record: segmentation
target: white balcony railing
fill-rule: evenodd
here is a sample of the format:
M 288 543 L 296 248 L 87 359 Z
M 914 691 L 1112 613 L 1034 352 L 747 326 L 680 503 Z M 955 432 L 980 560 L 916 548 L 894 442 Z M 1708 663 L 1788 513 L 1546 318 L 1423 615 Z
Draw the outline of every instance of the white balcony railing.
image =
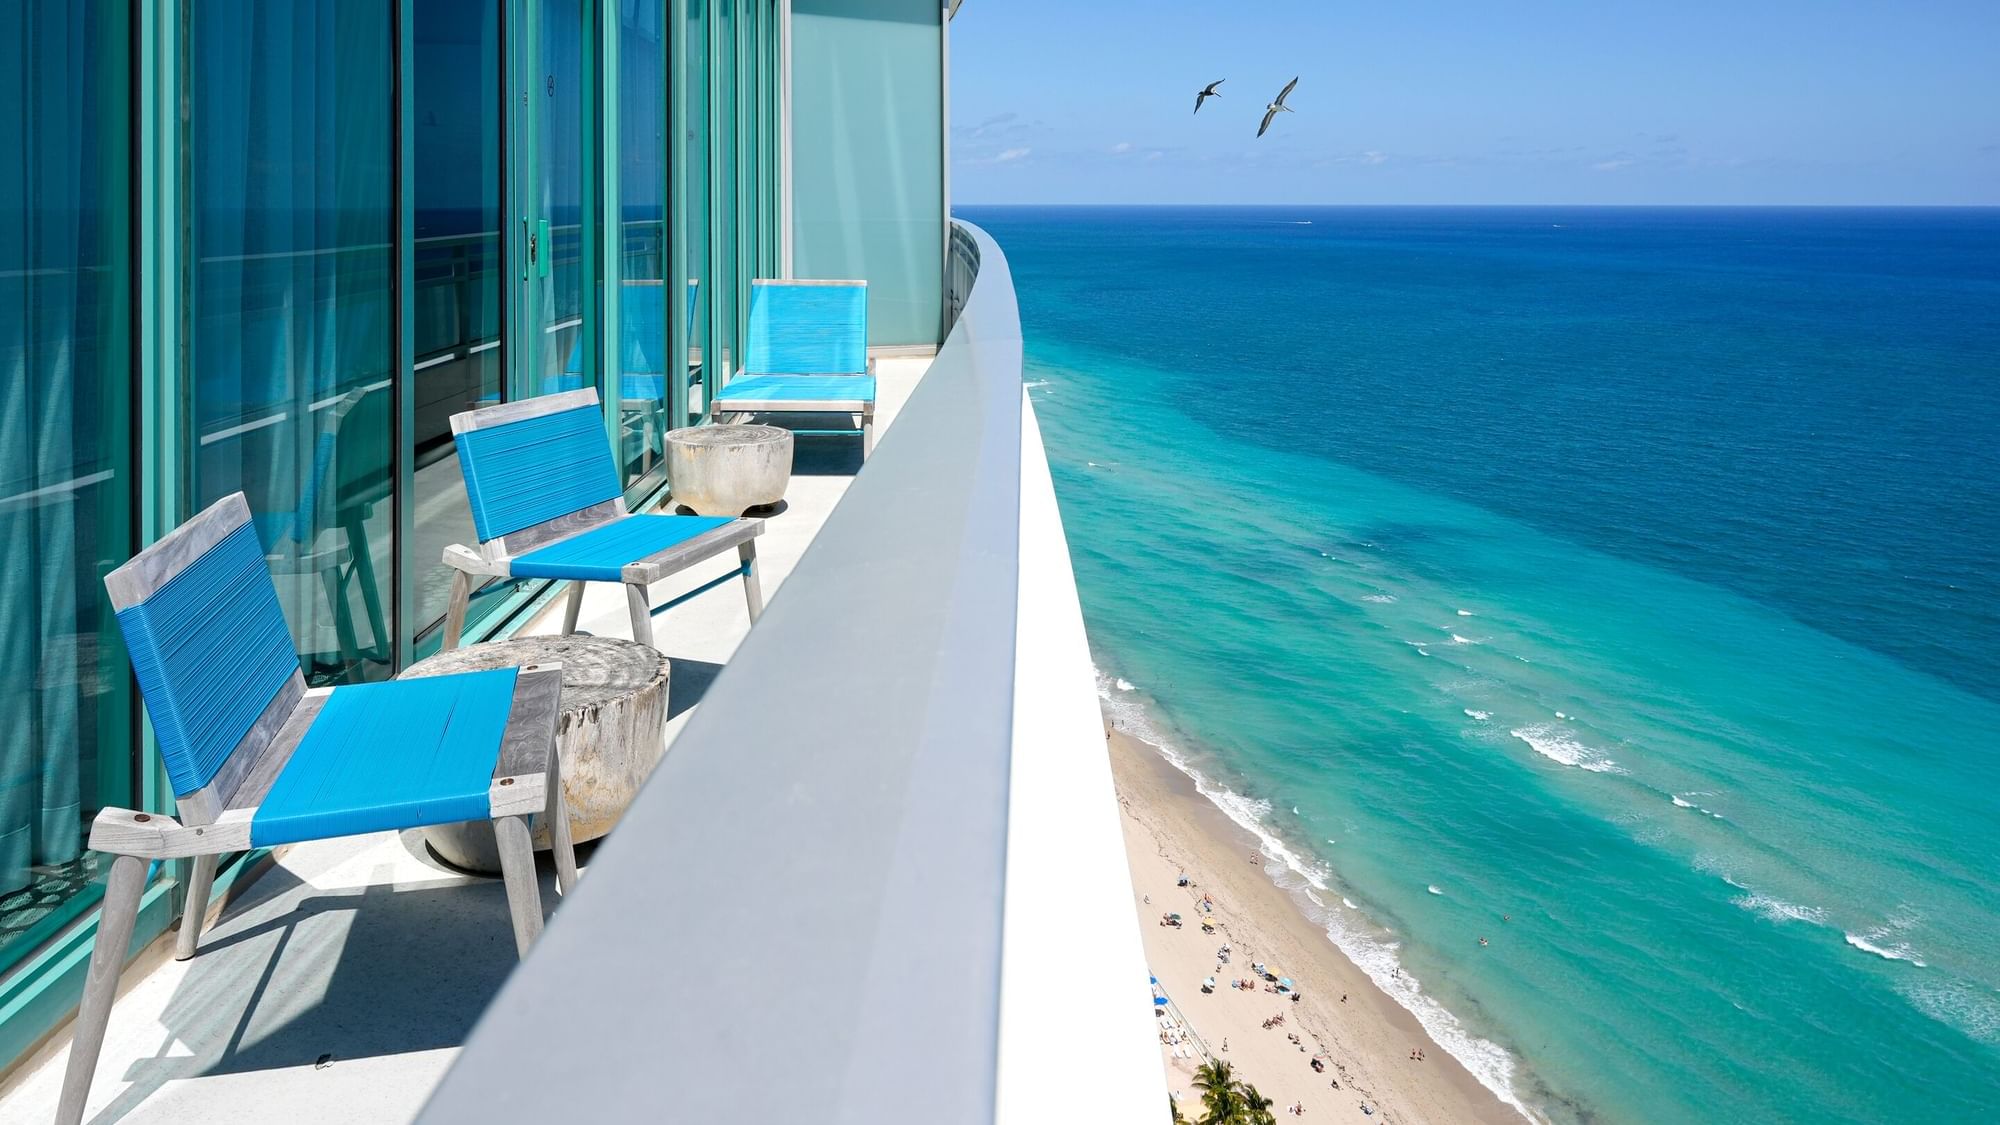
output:
M 891 429 L 540 940 L 483 1017 L 420 1120 L 957 1122 L 1158 1121 L 1164 1116 L 1164 1078 L 1080 610 L 1040 438 L 1022 389 L 1019 313 L 1005 257 L 984 231 L 959 223 L 953 242 L 955 321 L 945 345 Z

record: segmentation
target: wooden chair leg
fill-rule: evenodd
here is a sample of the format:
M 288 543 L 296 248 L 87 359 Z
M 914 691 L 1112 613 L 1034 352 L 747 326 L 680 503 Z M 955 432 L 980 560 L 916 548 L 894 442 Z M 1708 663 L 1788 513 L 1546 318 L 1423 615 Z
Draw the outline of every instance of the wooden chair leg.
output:
M 862 447 L 862 455 L 864 463 L 871 454 L 874 443 L 875 419 L 874 410 L 872 403 L 863 410 L 861 417 Z
M 556 866 L 559 893 L 567 897 L 577 880 L 577 869 L 564 789 L 559 747 L 551 745 L 547 780 L 548 804 L 544 816 L 550 830 L 552 853 Z
M 181 927 L 176 940 L 176 960 L 186 960 L 194 957 L 205 918 L 209 899 L 220 856 L 211 854 L 195 857 L 188 886 L 187 903 Z
M 442 643 L 443 650 L 450 651 L 460 646 L 472 583 L 470 574 L 454 568 Z
M 576 633 L 585 589 L 585 583 L 579 580 L 570 582 L 568 589 L 564 620 L 563 633 L 568 635 Z
M 625 587 L 633 632 L 633 641 L 651 647 L 653 643 L 650 606 L 646 586 L 642 583 L 625 583 Z
M 493 823 L 519 956 L 525 957 L 541 932 L 542 917 L 529 817 L 516 815 L 496 818 Z
M 742 576 L 750 621 L 754 624 L 763 611 L 763 598 L 760 579 L 756 565 L 756 553 L 754 541 L 746 541 L 739 545 L 738 551 L 742 567 Z
M 74 1030 L 56 1117 L 56 1125 L 79 1125 L 103 1043 L 120 976 L 136 922 L 136 916 L 146 877 L 147 861 L 131 856 L 118 856 L 113 859 L 101 908 L 100 920 Z

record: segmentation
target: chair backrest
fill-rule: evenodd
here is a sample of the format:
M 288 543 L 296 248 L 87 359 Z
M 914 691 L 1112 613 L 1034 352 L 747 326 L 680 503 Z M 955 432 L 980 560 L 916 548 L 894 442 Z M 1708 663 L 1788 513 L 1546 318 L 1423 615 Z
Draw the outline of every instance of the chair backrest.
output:
M 207 786 L 238 749 L 253 756 L 264 748 L 245 742 L 274 701 L 300 673 L 300 664 L 243 495 L 238 492 L 222 499 L 106 576 L 105 582 L 176 796 L 185 798 Z
M 668 347 L 668 326 L 666 322 L 665 283 L 652 280 L 629 280 L 622 283 L 619 300 L 621 328 L 619 369 L 626 375 L 667 375 L 673 369 L 665 351 Z M 583 340 L 580 332 L 564 369 L 571 387 L 579 385 L 583 367 Z M 690 279 L 686 288 L 687 322 L 692 324 L 699 293 L 699 281 Z
M 867 282 L 855 280 L 782 280 L 762 279 L 751 282 L 748 328 L 743 367 L 745 375 L 782 374 L 800 375 L 863 374 L 867 372 Z
M 621 497 L 623 491 L 596 389 L 588 388 L 496 405 L 454 415 L 451 424 L 478 537 L 482 543 Z

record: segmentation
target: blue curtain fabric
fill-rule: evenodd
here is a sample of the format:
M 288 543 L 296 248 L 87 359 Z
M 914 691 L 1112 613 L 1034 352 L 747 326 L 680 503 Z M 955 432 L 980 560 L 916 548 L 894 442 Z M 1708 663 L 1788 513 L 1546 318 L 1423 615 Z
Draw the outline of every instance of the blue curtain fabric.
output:
M 32 888 L 42 875 L 63 883 L 62 867 L 80 859 L 84 823 L 105 788 L 117 800 L 129 793 L 123 653 L 111 636 L 97 575 L 126 553 L 130 487 L 124 438 L 130 385 L 128 192 L 124 146 L 127 78 L 123 5 L 68 0 L 20 0 L 0 7 L 0 184 L 0 895 Z M 16 929 L 17 903 L 0 897 L 0 939 Z
M 192 209 L 192 447 L 197 505 L 239 490 L 247 495 L 272 559 L 281 599 L 315 681 L 338 682 L 387 678 L 393 645 L 386 610 L 393 544 L 390 516 L 393 347 L 390 310 L 393 195 L 390 25 L 381 6 L 317 0 L 273 4 L 239 0 L 194 0 L 190 7 L 189 183 Z

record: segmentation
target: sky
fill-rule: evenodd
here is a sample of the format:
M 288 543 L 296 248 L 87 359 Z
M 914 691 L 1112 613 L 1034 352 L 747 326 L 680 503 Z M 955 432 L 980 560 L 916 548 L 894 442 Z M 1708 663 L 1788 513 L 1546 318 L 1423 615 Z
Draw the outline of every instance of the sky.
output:
M 2000 0 L 1908 0 L 1904 3 L 1782 0 L 1620 2 L 1391 0 L 1363 4 L 1320 0 L 965 0 L 950 30 L 952 193 L 956 203 L 1895 204 L 2000 205 Z M 1265 104 L 1296 74 L 1301 82 L 1266 137 L 1254 136 Z M 1193 114 L 1195 92 L 1220 77 L 1222 96 Z

